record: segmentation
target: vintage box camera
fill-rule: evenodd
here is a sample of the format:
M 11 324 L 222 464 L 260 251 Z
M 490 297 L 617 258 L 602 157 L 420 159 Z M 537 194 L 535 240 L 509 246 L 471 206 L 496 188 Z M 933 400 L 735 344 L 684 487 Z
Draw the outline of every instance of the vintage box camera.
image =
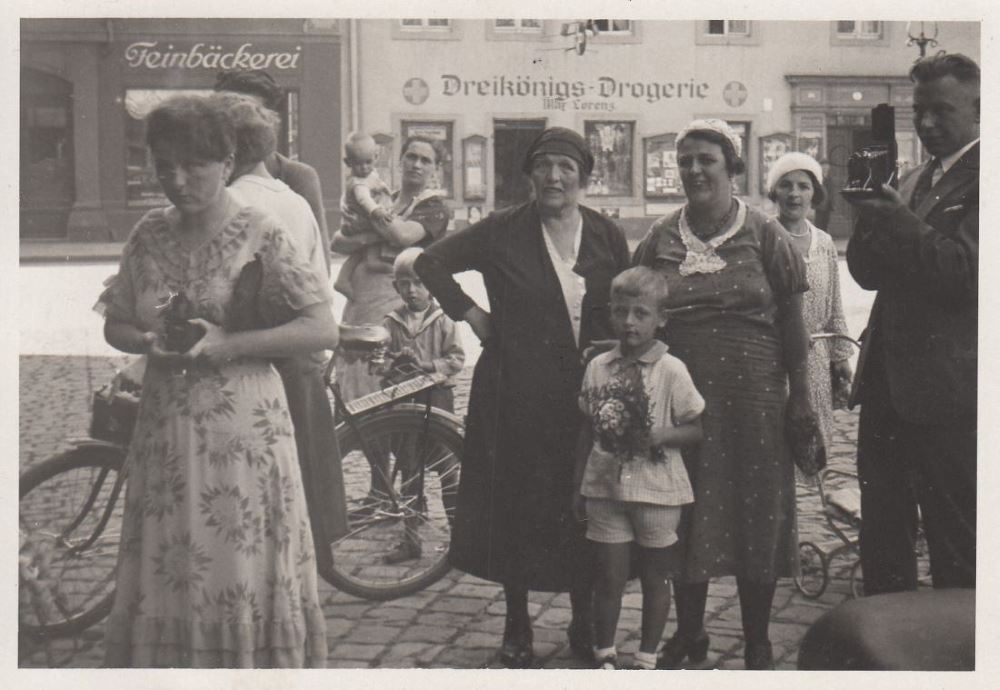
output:
M 205 328 L 195 324 L 189 323 L 187 320 L 195 317 L 194 305 L 182 290 L 177 293 L 171 295 L 161 307 L 161 314 L 165 327 L 165 349 L 184 354 L 205 335 Z
M 897 149 L 895 134 L 894 108 L 886 104 L 881 104 L 872 109 L 872 144 L 863 147 L 851 155 L 848 161 L 848 181 L 841 193 L 847 198 L 871 198 L 881 195 L 881 185 L 888 184 L 895 187 L 898 181 L 897 168 Z

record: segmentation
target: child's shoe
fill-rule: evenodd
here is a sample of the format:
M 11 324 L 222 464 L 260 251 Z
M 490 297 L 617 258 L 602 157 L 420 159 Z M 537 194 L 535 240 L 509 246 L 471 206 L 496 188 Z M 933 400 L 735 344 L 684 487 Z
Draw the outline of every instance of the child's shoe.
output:
M 615 670 L 619 669 L 616 649 L 614 646 L 602 649 L 594 649 L 595 668 L 601 670 Z

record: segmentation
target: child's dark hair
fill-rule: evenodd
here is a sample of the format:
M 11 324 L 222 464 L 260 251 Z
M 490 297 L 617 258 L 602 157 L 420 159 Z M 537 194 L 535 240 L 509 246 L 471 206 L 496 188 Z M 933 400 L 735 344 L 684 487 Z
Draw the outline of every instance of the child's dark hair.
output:
M 668 304 L 669 290 L 666 278 L 660 273 L 646 266 L 637 266 L 625 270 L 618 274 L 611 283 L 610 292 L 612 300 L 617 295 L 636 297 L 647 295 L 654 297 L 658 308 L 662 310 L 667 308 Z

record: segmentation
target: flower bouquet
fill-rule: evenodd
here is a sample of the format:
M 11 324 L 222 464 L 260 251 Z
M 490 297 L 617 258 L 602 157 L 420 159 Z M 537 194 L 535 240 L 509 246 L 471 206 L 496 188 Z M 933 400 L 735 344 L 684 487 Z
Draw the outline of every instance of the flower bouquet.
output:
M 636 456 L 644 457 L 648 450 L 650 459 L 654 462 L 663 461 L 663 448 L 650 448 L 650 435 L 653 420 L 650 401 L 637 366 L 624 368 L 605 385 L 583 391 L 583 396 L 589 410 L 594 434 L 600 448 L 613 455 L 619 462 L 619 478 L 624 464 Z

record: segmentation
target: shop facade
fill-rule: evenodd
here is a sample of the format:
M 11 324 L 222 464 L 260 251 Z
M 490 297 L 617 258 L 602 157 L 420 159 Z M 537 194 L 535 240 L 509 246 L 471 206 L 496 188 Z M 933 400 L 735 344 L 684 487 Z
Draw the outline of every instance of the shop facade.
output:
M 884 102 L 895 105 L 901 165 L 905 168 L 919 163 L 922 151 L 912 126 L 909 69 L 919 52 L 909 45 L 906 22 L 848 21 L 707 21 L 591 20 L 599 32 L 581 41 L 574 21 L 515 19 L 436 19 L 356 19 L 350 26 L 356 45 L 349 68 L 357 120 L 349 125 L 373 134 L 380 146 L 380 173 L 394 185 L 398 180 L 399 145 L 407 135 L 422 133 L 442 140 L 446 154 L 439 183 L 460 225 L 496 208 L 526 200 L 530 192 L 519 167 L 528 141 L 545 126 L 573 127 L 588 139 L 597 162 L 585 203 L 621 220 L 626 228 L 648 227 L 649 220 L 684 203 L 674 152 L 675 134 L 694 117 L 717 117 L 728 121 L 741 136 L 749 170 L 736 181 L 737 192 L 751 202 L 767 206 L 764 184 L 769 163 L 787 150 L 803 150 L 830 161 L 834 184 L 842 184 L 848 154 L 867 141 L 871 107 Z M 978 22 L 942 22 L 937 25 L 938 48 L 980 59 Z M 840 236 L 849 231 L 849 212 L 838 198 L 831 230 Z
M 336 209 L 340 193 L 341 77 L 341 28 L 339 20 L 125 19 L 24 19 L 21 24 L 20 231 L 21 240 L 121 241 L 148 208 L 165 203 L 153 174 L 144 142 L 143 117 L 161 100 L 177 93 L 209 93 L 219 72 L 226 69 L 266 69 L 285 90 L 279 150 L 314 166 L 320 176 L 327 208 Z

